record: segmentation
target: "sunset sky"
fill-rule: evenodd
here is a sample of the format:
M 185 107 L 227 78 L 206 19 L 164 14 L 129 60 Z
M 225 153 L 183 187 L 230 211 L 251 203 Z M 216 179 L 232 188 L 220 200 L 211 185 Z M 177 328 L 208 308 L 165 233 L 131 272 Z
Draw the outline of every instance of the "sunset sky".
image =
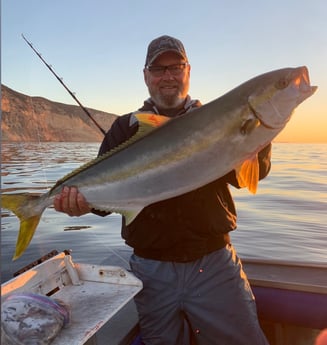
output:
M 218 97 L 252 77 L 274 69 L 306 65 L 309 69 L 312 84 L 319 87 L 316 94 L 299 106 L 287 127 L 278 137 L 277 141 L 304 142 L 327 142 L 327 0 L 277 0 L 271 1 L 249 0 L 205 0 L 193 2 L 184 0 L 159 2 L 144 0 L 92 0 L 59 0 L 55 1 L 37 0 L 2 0 L 2 22 L 1 73 L 2 83 L 15 90 L 31 96 L 40 96 L 63 103 L 76 104 L 71 97 L 21 37 L 22 32 L 31 42 L 85 106 L 117 114 L 123 114 L 137 109 L 148 96 L 142 73 L 147 46 L 152 39 L 163 34 L 175 36 L 183 41 L 192 67 L 190 95 L 206 103 Z

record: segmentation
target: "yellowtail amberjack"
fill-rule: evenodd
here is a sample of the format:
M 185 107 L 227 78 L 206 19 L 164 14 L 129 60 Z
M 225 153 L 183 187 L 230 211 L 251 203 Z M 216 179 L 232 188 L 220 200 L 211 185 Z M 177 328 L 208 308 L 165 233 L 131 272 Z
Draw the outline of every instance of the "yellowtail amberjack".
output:
M 317 87 L 310 85 L 307 67 L 297 67 L 277 70 L 260 75 L 242 84 L 221 97 L 186 114 L 173 119 L 144 113 L 135 114 L 139 124 L 139 131 L 135 136 L 119 147 L 75 170 L 61 179 L 46 193 L 41 195 L 21 194 L 2 194 L 2 207 L 12 210 L 20 219 L 20 227 L 14 259 L 18 258 L 28 246 L 31 240 L 44 210 L 53 204 L 54 196 L 62 191 L 63 186 L 76 186 L 93 208 L 104 211 L 117 212 L 125 216 L 128 225 L 141 211 L 147 205 L 185 193 L 205 185 L 235 169 L 241 186 L 248 187 L 251 192 L 255 193 L 258 181 L 258 170 L 257 153 L 270 142 L 285 126 L 297 106 L 314 93 Z

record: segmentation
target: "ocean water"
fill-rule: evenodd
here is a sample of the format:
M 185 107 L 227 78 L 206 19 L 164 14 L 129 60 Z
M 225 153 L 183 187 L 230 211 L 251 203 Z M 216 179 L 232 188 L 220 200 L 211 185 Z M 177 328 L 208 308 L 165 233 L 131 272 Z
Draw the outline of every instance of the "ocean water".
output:
M 232 234 L 232 241 L 241 257 L 327 264 L 327 144 L 303 144 L 273 143 L 272 169 L 268 177 L 261 181 L 256 195 L 249 194 L 247 190 L 232 189 L 238 213 L 238 228 Z M 121 217 L 117 213 L 104 218 L 89 214 L 78 218 L 55 212 L 53 208 L 48 208 L 44 213 L 30 245 L 21 258 L 12 261 L 19 225 L 17 218 L 10 211 L 2 210 L 1 225 L 1 282 L 11 279 L 14 272 L 54 249 L 58 250 L 71 249 L 75 261 L 98 264 L 109 261 L 113 264 L 128 266 L 128 257 L 130 250 L 124 243 L 120 236 Z M 96 156 L 99 143 L 2 143 L 2 157 L 1 184 L 2 192 L 26 192 L 43 193 L 53 185 L 58 179 Z

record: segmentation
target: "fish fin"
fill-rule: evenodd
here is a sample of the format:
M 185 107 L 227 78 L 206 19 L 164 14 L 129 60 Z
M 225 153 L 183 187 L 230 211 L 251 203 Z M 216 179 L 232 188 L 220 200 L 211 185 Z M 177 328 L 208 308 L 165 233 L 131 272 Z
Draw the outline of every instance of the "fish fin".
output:
M 243 162 L 241 166 L 237 169 L 236 170 L 236 176 L 240 187 L 247 187 L 249 191 L 253 194 L 256 194 L 259 178 L 259 167 L 258 158 L 256 154 L 252 159 L 247 160 Z
M 125 224 L 128 225 L 132 222 L 143 209 L 144 208 L 139 208 L 141 209 L 137 209 L 125 210 L 118 213 L 121 213 L 125 218 Z
M 37 215 L 27 219 L 21 220 L 19 232 L 18 237 L 16 242 L 16 246 L 15 253 L 13 259 L 14 260 L 18 259 L 24 252 L 28 246 L 32 239 L 36 229 L 41 217 L 41 215 Z
M 74 170 L 57 181 L 55 185 L 52 187 L 50 192 L 55 189 L 65 181 L 70 178 L 97 162 L 99 162 L 118 152 L 140 139 L 145 136 L 158 127 L 171 120 L 171 118 L 166 116 L 151 113 L 139 112 L 134 112 L 133 116 L 139 123 L 139 127 L 136 133 L 131 137 L 117 146 L 100 156 L 92 160 L 80 167 Z M 134 120 L 132 124 L 136 121 Z
M 171 119 L 171 118 L 164 116 L 151 113 L 136 112 L 133 115 L 139 123 L 139 127 L 137 132 L 131 137 L 117 146 L 100 156 L 92 160 L 79 168 L 74 170 L 70 173 L 63 177 L 62 179 L 58 180 L 56 184 L 52 187 L 51 191 L 61 184 L 69 178 L 75 175 L 81 171 L 98 162 L 105 159 L 114 154 L 118 152 L 140 139 L 148 134 L 156 128 L 160 126 Z
M 144 126 L 147 127 L 149 126 L 150 128 L 149 127 L 150 130 L 160 126 L 172 119 L 171 118 L 166 116 L 153 114 L 154 113 L 144 113 L 140 112 L 133 115 L 137 118 L 140 127 Z
M 133 135 L 132 139 L 137 140 L 147 135 L 155 129 L 161 126 L 170 120 L 171 120 L 171 118 L 161 115 L 150 113 L 149 113 L 138 112 L 133 114 L 134 118 L 137 120 L 139 125 L 138 130 L 134 136 Z
M 10 210 L 19 218 L 20 222 L 20 227 L 18 237 L 17 237 L 15 253 L 13 259 L 14 261 L 21 256 L 28 246 L 35 232 L 37 226 L 40 220 L 43 210 L 39 213 L 35 214 L 29 214 L 28 211 L 32 207 L 27 207 L 27 204 L 33 200 L 39 199 L 41 197 L 39 195 L 27 194 L 19 193 L 21 194 L 3 194 L 1 197 L 1 207 Z

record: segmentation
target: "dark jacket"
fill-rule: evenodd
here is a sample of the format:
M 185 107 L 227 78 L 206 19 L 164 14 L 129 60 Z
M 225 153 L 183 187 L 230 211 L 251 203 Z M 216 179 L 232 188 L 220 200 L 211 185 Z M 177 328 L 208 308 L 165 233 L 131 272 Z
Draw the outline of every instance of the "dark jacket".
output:
M 130 225 L 126 226 L 123 218 L 122 225 L 122 236 L 128 245 L 134 248 L 135 254 L 147 258 L 165 261 L 185 262 L 195 260 L 213 251 L 224 247 L 230 240 L 228 233 L 236 228 L 236 209 L 229 188 L 229 183 L 239 189 L 234 170 L 208 185 L 185 194 L 147 206 L 142 211 Z M 131 113 L 117 118 L 106 135 L 99 150 L 99 154 L 103 154 L 131 137 L 138 130 L 138 123 L 131 121 Z M 270 170 L 270 159 L 271 145 L 269 145 L 259 153 L 259 161 L 260 179 L 264 178 Z M 194 108 L 201 106 L 200 101 L 192 101 L 189 97 L 185 106 L 178 115 L 185 113 Z M 151 100 L 147 100 L 139 111 L 144 111 L 158 113 Z

